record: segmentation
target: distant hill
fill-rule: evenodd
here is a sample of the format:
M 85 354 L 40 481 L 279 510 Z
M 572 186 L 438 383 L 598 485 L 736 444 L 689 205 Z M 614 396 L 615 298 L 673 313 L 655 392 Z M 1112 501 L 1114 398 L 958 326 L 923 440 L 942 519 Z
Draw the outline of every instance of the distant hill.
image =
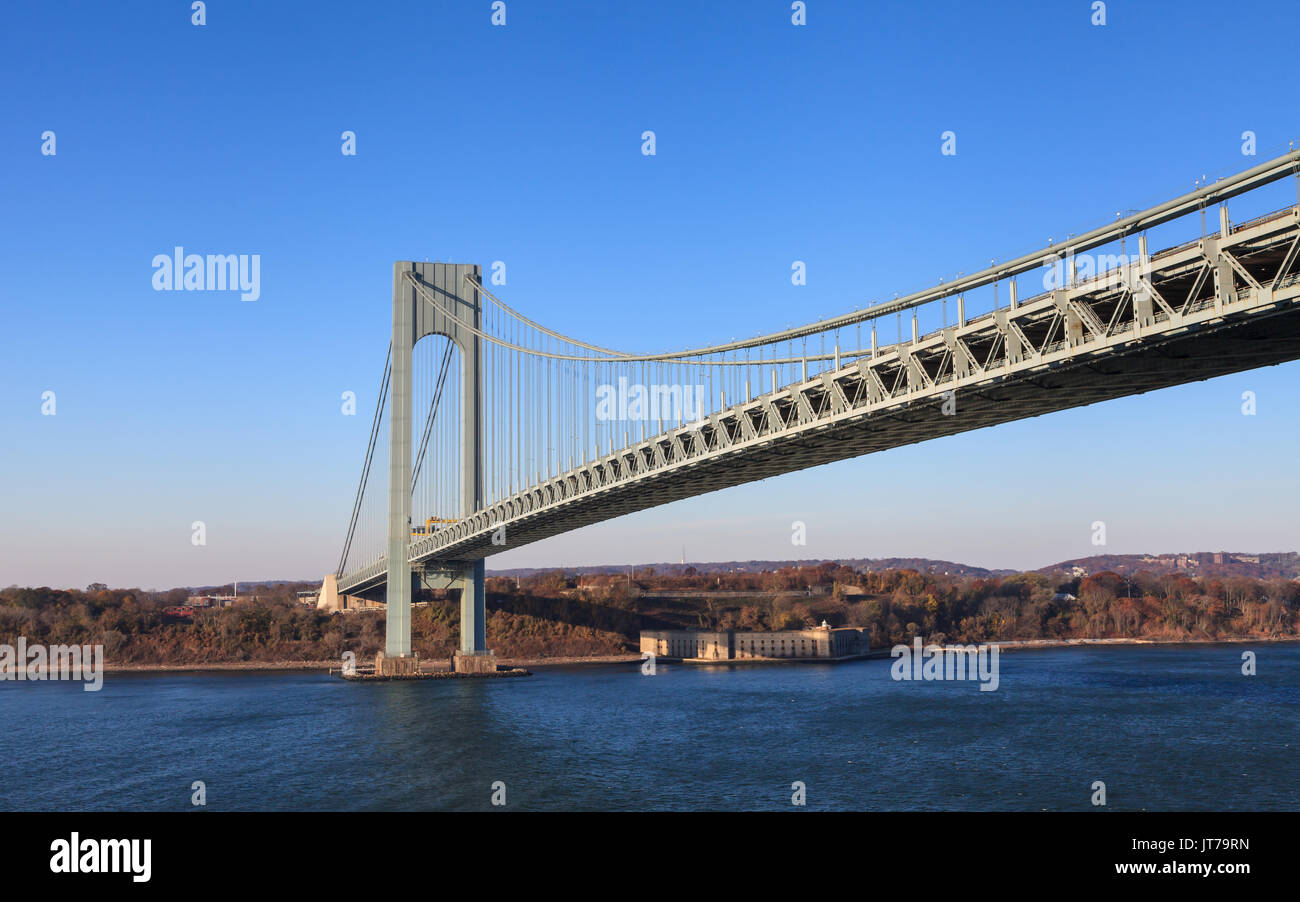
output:
M 1062 562 L 1024 575 L 923 558 L 667 563 L 637 567 L 634 579 L 618 566 L 505 570 L 485 587 L 487 641 L 504 657 L 587 657 L 636 653 L 643 629 L 776 630 L 807 628 L 821 622 L 868 629 L 873 648 L 887 647 L 922 637 L 965 644 L 1000 640 L 1138 638 L 1178 641 L 1252 637 L 1300 639 L 1300 557 L 1295 553 L 1202 552 L 1164 555 L 1099 555 Z M 314 589 L 314 581 L 240 581 L 239 604 L 194 610 L 181 608 L 191 590 L 156 592 L 91 585 L 85 591 L 11 587 L 0 589 L 0 641 L 102 643 L 114 662 L 147 665 L 336 660 L 344 649 L 365 658 L 384 648 L 384 610 L 366 610 L 344 615 L 301 604 L 296 589 Z M 412 647 L 423 657 L 447 658 L 459 644 L 459 599 L 456 592 L 433 590 L 412 614 Z M 1196 573 L 1195 583 L 1162 574 Z M 203 588 L 224 596 L 230 586 Z M 1105 570 L 1122 574 L 1083 579 Z
M 1048 573 L 1058 571 L 1070 573 L 1076 568 L 1084 572 L 1078 575 L 1090 574 L 1108 570 L 1120 574 L 1132 574 L 1142 571 L 1158 574 L 1180 573 L 1191 576 L 1214 577 L 1243 577 L 1255 579 L 1283 578 L 1294 579 L 1300 576 L 1300 555 L 1293 551 L 1268 553 L 1244 552 L 1200 552 L 1150 555 L 1098 555 L 1064 561 L 1046 567 L 1038 568 L 1036 572 Z
M 1019 571 L 1008 569 L 988 569 L 949 561 L 920 558 L 841 559 L 809 559 L 774 561 L 756 561 L 704 562 L 635 564 L 636 571 L 654 570 L 655 574 L 681 576 L 690 568 L 699 574 L 744 573 L 763 573 L 790 567 L 815 567 L 821 564 L 830 563 L 861 570 L 876 571 L 900 569 L 911 569 L 919 572 L 983 578 L 1011 575 Z M 628 573 L 633 564 L 571 567 L 519 568 L 487 571 L 489 576 L 527 577 L 559 570 L 570 576 Z
M 1144 571 L 1157 574 L 1182 573 L 1190 576 L 1300 579 L 1300 553 L 1291 552 L 1202 552 L 1159 554 L 1097 555 L 1058 562 L 1028 572 L 1073 574 L 1077 567 L 1085 575 L 1107 570 L 1126 575 Z M 944 560 L 894 557 L 876 559 L 864 558 L 761 560 L 714 562 L 663 562 L 646 564 L 600 565 L 569 567 L 513 568 L 487 571 L 488 576 L 524 578 L 559 570 L 570 576 L 613 574 L 626 574 L 634 565 L 637 572 L 652 570 L 658 575 L 683 576 L 690 567 L 698 574 L 759 573 L 794 567 L 811 567 L 831 563 L 864 571 L 908 569 L 926 573 L 972 578 L 999 578 L 1021 572 L 1013 569 L 991 569 Z M 295 584 L 304 589 L 318 588 L 320 580 L 241 580 L 240 591 Z M 201 586 L 183 587 L 191 594 L 217 594 L 232 587 L 229 582 L 223 586 Z
M 241 590 L 253 590 L 259 588 L 265 589 L 277 586 L 294 585 L 299 585 L 305 588 L 319 588 L 322 580 L 318 578 L 313 580 L 276 579 L 239 581 L 238 586 Z M 206 595 L 219 594 L 233 590 L 233 584 L 228 582 L 222 585 L 197 586 L 179 587 L 194 595 Z

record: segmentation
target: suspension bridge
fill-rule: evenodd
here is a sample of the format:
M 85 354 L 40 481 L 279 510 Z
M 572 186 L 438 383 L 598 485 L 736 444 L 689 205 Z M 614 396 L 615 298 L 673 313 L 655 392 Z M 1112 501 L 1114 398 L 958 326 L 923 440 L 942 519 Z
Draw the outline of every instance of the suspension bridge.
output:
M 387 601 L 385 669 L 398 674 L 411 660 L 411 607 L 422 586 L 461 589 L 461 638 L 456 670 L 471 671 L 493 667 L 485 639 L 484 557 L 561 533 L 665 503 L 821 464 L 987 426 L 1295 359 L 1300 351 L 1300 151 L 1293 152 L 1067 240 L 914 294 L 754 338 L 660 353 L 614 350 L 558 333 L 524 316 L 485 286 L 479 265 L 398 261 L 393 270 L 392 336 L 342 554 L 323 591 Z M 1228 200 L 1281 183 L 1294 176 L 1297 201 L 1242 223 L 1230 221 Z M 1171 222 L 1191 233 L 1199 214 L 1199 235 L 1152 252 L 1147 232 Z M 1080 454 L 1064 454 L 1062 476 L 1085 487 L 1092 476 Z M 1047 290 L 1022 298 L 1017 277 L 1038 271 Z M 388 456 L 388 491 L 376 490 L 371 465 Z

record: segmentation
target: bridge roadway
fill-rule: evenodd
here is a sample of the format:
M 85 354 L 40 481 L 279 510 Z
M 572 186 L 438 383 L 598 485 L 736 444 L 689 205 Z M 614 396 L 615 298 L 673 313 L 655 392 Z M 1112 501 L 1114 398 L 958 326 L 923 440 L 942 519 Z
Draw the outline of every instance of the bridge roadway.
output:
M 471 561 L 584 526 L 677 500 L 821 464 L 984 427 L 1300 358 L 1300 206 L 1231 227 L 1224 218 L 1218 232 L 1147 257 L 1143 246 L 1139 262 L 971 319 L 898 345 L 878 348 L 873 357 L 844 362 L 832 371 L 737 404 L 698 423 L 674 429 L 574 469 L 517 494 L 411 544 L 409 557 L 414 568 L 436 570 L 446 562 Z M 340 578 L 340 591 L 361 596 L 383 593 L 386 562 L 382 559 Z M 1077 449 L 1043 448 L 1040 453 L 1062 453 L 1062 476 L 1086 488 L 1090 476 L 1080 459 L 1086 435 Z M 944 414 L 944 400 L 955 400 L 955 413 Z

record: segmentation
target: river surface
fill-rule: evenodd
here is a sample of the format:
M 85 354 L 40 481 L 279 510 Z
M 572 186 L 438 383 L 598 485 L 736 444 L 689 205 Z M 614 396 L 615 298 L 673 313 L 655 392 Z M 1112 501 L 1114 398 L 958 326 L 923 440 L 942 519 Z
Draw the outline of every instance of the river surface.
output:
M 79 683 L 0 683 L 0 810 L 188 810 L 194 781 L 204 782 L 208 810 L 487 810 L 503 783 L 506 810 L 789 810 L 799 781 L 809 809 L 1092 810 L 1093 782 L 1105 782 L 1107 808 L 1165 810 L 1300 809 L 1300 643 L 1248 645 L 1070 648 L 1003 653 L 998 690 L 982 692 L 977 682 L 895 682 L 889 659 L 826 665 L 661 666 L 649 677 L 637 665 L 542 668 L 529 678 L 357 684 L 314 673 L 107 674 L 100 692 L 85 692 Z M 1257 653 L 1257 676 L 1240 673 L 1245 649 Z

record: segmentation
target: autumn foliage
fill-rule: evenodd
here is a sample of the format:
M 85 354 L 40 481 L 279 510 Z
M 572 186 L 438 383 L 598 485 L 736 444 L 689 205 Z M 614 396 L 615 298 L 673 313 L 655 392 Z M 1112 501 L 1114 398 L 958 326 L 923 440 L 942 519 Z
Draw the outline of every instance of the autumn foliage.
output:
M 487 643 L 502 657 L 523 658 L 592 656 L 635 652 L 641 629 L 677 628 L 770 630 L 829 625 L 866 627 L 874 648 L 925 637 L 927 641 L 963 643 L 1015 639 L 1133 638 L 1196 640 L 1248 637 L 1300 637 L 1300 583 L 1289 579 L 1193 578 L 1180 574 L 1122 576 L 1108 571 L 1077 578 L 1033 572 L 1001 578 L 967 578 L 903 569 L 866 572 L 828 563 L 761 572 L 656 574 L 652 570 L 573 577 L 557 570 L 519 579 L 496 577 L 487 582 Z M 103 644 L 109 665 L 244 662 L 337 661 L 348 650 L 364 660 L 384 647 L 384 611 L 328 614 L 297 602 L 293 583 L 267 588 L 229 607 L 196 610 L 192 617 L 169 616 L 164 610 L 184 602 L 185 590 L 159 593 L 133 589 L 109 589 L 97 584 L 84 591 L 10 587 L 0 591 L 0 642 Z M 447 658 L 458 644 L 459 600 L 455 593 L 426 593 L 413 615 L 413 645 L 423 658 Z

